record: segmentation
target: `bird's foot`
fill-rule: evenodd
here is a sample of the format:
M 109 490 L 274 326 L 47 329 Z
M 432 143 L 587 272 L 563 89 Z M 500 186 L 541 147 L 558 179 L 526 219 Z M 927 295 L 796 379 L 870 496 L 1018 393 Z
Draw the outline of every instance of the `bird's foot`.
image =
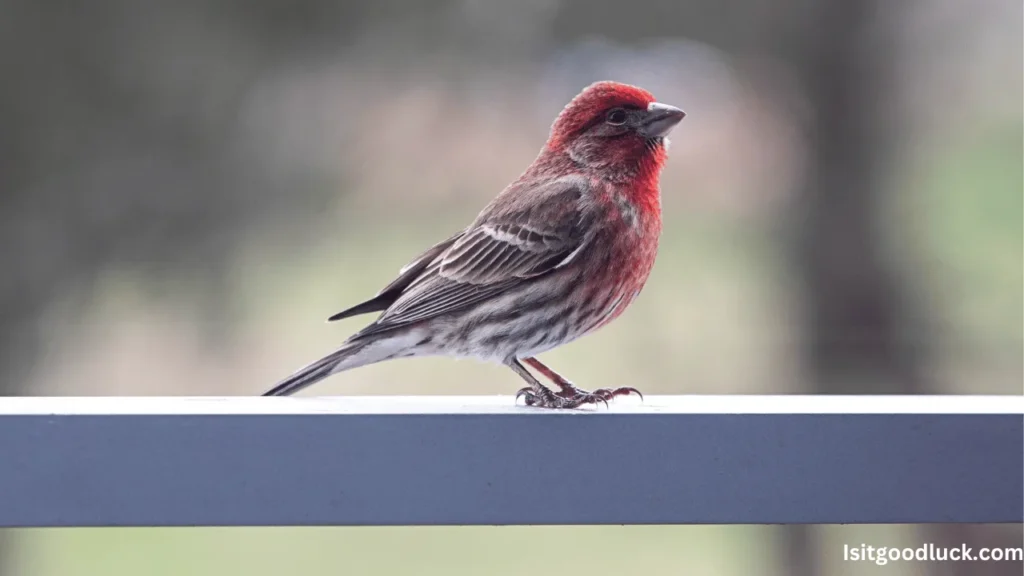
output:
M 573 406 L 590 403 L 595 404 L 599 401 L 603 402 L 607 406 L 607 402 L 618 396 L 627 396 L 634 393 L 643 401 L 643 396 L 641 392 L 635 388 L 631 387 L 605 388 L 597 389 L 591 392 L 578 388 L 570 383 L 566 383 L 562 385 L 560 392 L 554 393 L 561 398 L 577 403 Z
M 569 409 L 588 404 L 604 403 L 607 408 L 608 402 L 618 396 L 624 396 L 634 393 L 644 399 L 639 390 L 631 387 L 607 388 L 598 389 L 591 392 L 576 387 L 570 384 L 562 384 L 559 392 L 553 392 L 545 387 L 539 391 L 530 386 L 517 391 L 516 399 L 523 396 L 526 406 L 560 409 Z
M 566 408 L 565 404 L 566 400 L 558 396 L 548 388 L 544 387 L 536 388 L 532 386 L 527 386 L 518 391 L 515 398 L 517 403 L 522 396 L 526 406 L 542 407 L 549 408 Z

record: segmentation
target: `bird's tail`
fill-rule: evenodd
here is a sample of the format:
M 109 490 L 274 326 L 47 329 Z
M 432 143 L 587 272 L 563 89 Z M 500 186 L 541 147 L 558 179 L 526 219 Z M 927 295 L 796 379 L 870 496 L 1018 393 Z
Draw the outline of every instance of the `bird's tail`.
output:
M 356 367 L 364 363 L 356 361 L 355 355 L 366 346 L 365 342 L 356 341 L 347 343 L 329 355 L 302 368 L 278 383 L 261 396 L 285 396 L 293 394 L 339 371 Z

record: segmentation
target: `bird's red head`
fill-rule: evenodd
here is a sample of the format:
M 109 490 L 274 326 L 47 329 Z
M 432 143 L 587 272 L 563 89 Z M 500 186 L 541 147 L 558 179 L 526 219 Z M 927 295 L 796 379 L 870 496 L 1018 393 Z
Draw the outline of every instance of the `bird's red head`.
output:
M 588 86 L 567 105 L 554 122 L 546 148 L 550 152 L 567 155 L 580 167 L 594 170 L 611 179 L 627 179 L 642 175 L 657 176 L 665 157 L 665 140 L 668 133 L 686 114 L 680 109 L 657 102 L 651 93 L 641 88 L 611 81 L 603 81 Z

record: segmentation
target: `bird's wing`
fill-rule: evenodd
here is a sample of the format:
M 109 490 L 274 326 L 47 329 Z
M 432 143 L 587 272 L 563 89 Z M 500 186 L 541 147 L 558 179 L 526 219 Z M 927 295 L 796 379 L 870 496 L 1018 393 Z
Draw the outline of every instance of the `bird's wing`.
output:
M 586 184 L 581 179 L 567 178 L 539 185 L 522 184 L 510 187 L 484 210 L 473 224 L 427 265 L 377 321 L 358 334 L 365 335 L 432 318 L 458 310 L 495 296 L 516 285 L 561 267 L 573 259 L 590 237 L 586 234 L 593 217 L 583 199 Z

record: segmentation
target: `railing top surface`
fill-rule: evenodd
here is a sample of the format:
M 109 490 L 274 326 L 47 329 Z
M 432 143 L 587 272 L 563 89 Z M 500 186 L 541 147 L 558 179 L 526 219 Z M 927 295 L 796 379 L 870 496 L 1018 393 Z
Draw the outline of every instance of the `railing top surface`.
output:
M 845 396 L 839 395 L 676 395 L 672 396 L 648 396 L 642 401 L 634 397 L 616 399 L 607 406 L 589 407 L 575 410 L 553 411 L 516 405 L 512 396 L 352 396 L 271 398 L 249 397 L 17 397 L 0 398 L 0 416 L 21 415 L 284 415 L 437 414 L 551 415 L 568 416 L 587 414 L 1002 414 L 1024 414 L 1024 396 L 904 395 Z

